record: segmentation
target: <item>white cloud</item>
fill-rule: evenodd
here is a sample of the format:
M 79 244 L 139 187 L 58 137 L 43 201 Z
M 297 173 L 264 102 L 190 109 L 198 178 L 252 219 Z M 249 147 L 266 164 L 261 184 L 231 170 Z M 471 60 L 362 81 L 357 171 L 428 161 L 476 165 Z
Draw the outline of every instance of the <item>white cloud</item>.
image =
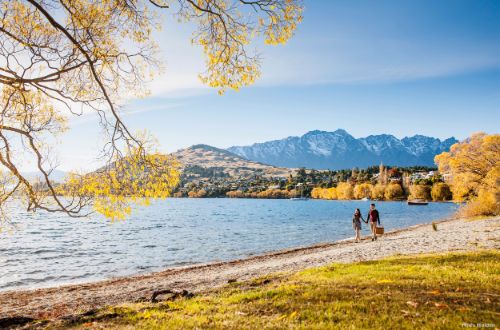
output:
M 500 50 L 498 46 L 490 45 L 477 45 L 466 51 L 456 48 L 439 47 L 397 40 L 298 40 L 294 42 L 294 46 L 283 50 L 277 49 L 270 50 L 263 66 L 263 79 L 256 84 L 263 86 L 280 85 L 306 85 L 332 83 L 337 84 L 382 83 L 441 77 L 496 67 L 500 67 L 500 58 L 496 55 Z M 297 47 L 301 42 L 303 47 Z
M 500 67 L 500 59 L 497 55 L 500 51 L 500 47 L 491 43 L 467 42 L 448 40 L 441 43 L 431 43 L 424 40 L 394 39 L 360 35 L 355 38 L 344 34 L 342 38 L 332 37 L 326 30 L 320 35 L 311 36 L 299 30 L 297 36 L 284 46 L 272 46 L 257 45 L 263 59 L 262 77 L 257 82 L 255 86 L 307 85 L 333 83 L 344 84 L 382 83 L 441 77 L 496 67 Z M 166 70 L 149 85 L 154 97 L 187 97 L 212 91 L 199 81 L 198 76 L 205 69 L 201 49 L 191 44 L 190 38 L 193 27 L 188 24 L 179 24 L 167 20 L 164 31 L 157 35 L 161 51 L 161 61 L 166 64 Z M 309 31 L 315 24 L 309 22 Z

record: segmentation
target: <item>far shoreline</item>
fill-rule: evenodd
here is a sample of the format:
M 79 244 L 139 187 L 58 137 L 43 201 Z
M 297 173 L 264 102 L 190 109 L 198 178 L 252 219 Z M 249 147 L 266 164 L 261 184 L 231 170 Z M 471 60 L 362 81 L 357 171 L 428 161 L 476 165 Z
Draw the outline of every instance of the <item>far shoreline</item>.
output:
M 240 200 L 292 200 L 292 198 L 262 198 L 254 197 L 256 198 L 248 197 L 229 197 L 225 196 L 215 197 L 187 197 L 172 196 L 163 200 L 173 199 L 186 200 L 204 200 L 217 199 Z M 329 199 L 315 198 L 307 197 L 307 201 L 326 201 L 349 202 L 364 202 L 368 203 L 391 202 L 398 202 L 405 203 L 410 201 L 406 199 L 402 200 L 377 200 L 347 199 Z M 465 202 L 456 201 L 450 200 L 446 201 L 442 201 L 424 200 L 428 203 L 445 204 L 464 204 Z

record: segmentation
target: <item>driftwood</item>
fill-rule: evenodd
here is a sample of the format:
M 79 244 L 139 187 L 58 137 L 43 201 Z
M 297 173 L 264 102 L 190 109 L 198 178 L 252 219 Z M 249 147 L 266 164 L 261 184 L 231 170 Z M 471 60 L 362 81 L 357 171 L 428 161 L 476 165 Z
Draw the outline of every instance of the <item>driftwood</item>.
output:
M 167 300 L 173 300 L 179 297 L 185 297 L 190 298 L 194 296 L 194 294 L 189 292 L 186 290 L 178 291 L 167 289 L 166 290 L 162 290 L 154 291 L 150 300 L 153 304 L 154 303 L 158 302 L 157 297 L 161 295 L 169 294 L 173 295 Z
M 4 329 L 15 328 L 23 326 L 36 320 L 34 319 L 29 317 L 17 316 L 13 316 L 15 317 L 10 317 L 0 318 L 0 329 Z

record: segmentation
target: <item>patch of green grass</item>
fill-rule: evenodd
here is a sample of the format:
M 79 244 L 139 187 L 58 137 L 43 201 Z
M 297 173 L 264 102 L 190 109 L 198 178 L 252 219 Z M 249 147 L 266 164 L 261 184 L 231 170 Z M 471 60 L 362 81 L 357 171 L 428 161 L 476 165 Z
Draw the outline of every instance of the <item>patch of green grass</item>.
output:
M 336 264 L 304 271 L 291 275 L 277 275 L 242 283 L 234 283 L 220 290 L 191 298 L 154 304 L 135 304 L 105 309 L 92 316 L 82 317 L 77 323 L 61 325 L 65 328 L 167 329 L 212 328 L 238 329 L 249 328 L 287 328 L 320 329 L 327 328 L 350 329 L 452 329 L 463 328 L 462 323 L 476 323 L 500 325 L 499 288 L 500 278 L 499 251 L 485 251 L 478 253 L 457 253 L 442 255 L 427 255 L 415 257 L 395 257 L 383 260 L 348 264 Z

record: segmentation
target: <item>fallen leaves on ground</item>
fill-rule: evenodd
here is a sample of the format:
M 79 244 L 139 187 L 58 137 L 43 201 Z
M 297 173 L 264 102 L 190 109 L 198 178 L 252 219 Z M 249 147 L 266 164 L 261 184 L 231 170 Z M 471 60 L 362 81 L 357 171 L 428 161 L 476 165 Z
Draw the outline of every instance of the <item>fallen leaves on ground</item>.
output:
M 434 305 L 436 308 L 441 309 L 447 308 L 449 306 L 445 303 L 443 303 L 435 302 Z
M 407 301 L 406 304 L 412 307 L 416 308 L 418 307 L 418 303 L 413 301 Z

